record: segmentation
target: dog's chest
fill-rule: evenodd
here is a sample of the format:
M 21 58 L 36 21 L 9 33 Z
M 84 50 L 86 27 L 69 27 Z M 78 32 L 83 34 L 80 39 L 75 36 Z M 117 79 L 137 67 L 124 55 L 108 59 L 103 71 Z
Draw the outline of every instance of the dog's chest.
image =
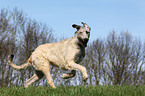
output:
M 77 52 L 74 58 L 74 60 L 76 63 L 80 63 L 84 57 L 85 55 L 85 49 L 81 49 L 83 50 L 79 50 L 79 52 Z

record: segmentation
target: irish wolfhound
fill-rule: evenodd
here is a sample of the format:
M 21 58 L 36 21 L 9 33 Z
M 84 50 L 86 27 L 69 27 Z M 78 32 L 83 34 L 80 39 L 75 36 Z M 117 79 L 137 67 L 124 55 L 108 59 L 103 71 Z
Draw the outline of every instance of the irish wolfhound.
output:
M 85 67 L 78 64 L 79 63 L 81 62 L 85 55 L 85 48 L 89 39 L 90 35 L 90 32 L 91 28 L 86 24 L 82 22 L 83 26 L 78 26 L 80 25 L 73 24 L 72 27 L 77 29 L 76 33 L 75 31 L 75 36 L 71 38 L 55 43 L 51 43 L 43 44 L 37 47 L 30 57 L 27 61 L 27 63 L 25 63 L 19 66 L 16 65 L 12 62 L 14 55 L 11 55 L 9 58 L 9 63 L 13 68 L 18 69 L 26 69 L 29 65 L 33 64 L 32 65 L 36 70 L 33 76 L 24 83 L 24 87 L 26 87 L 26 88 L 34 82 L 40 79 L 44 76 L 46 77 L 47 81 L 47 82 L 52 88 L 56 88 L 51 77 L 50 70 L 50 64 L 57 66 L 62 69 L 71 70 L 71 73 L 63 74 L 60 76 L 65 79 L 70 78 L 75 76 L 76 72 L 76 70 L 79 70 L 83 75 L 83 80 L 86 81 L 88 77 L 88 75 Z

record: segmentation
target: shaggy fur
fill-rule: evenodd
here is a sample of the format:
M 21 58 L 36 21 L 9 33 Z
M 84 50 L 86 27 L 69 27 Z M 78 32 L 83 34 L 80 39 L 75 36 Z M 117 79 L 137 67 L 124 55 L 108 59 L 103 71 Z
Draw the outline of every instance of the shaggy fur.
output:
M 78 71 L 82 72 L 84 82 L 85 81 L 86 81 L 88 77 L 88 75 L 85 67 L 78 64 L 79 63 L 81 62 L 85 55 L 85 48 L 89 39 L 90 35 L 90 27 L 88 27 L 88 25 L 82 22 L 83 26 L 81 26 L 73 24 L 72 27 L 77 29 L 76 33 L 75 31 L 75 36 L 69 39 L 64 40 L 56 43 L 50 43 L 39 45 L 32 54 L 25 64 L 23 64 L 19 66 L 16 65 L 12 62 L 14 55 L 11 55 L 9 58 L 9 64 L 14 68 L 18 70 L 21 69 L 25 69 L 32 64 L 32 65 L 36 70 L 36 71 L 33 76 L 24 83 L 24 87 L 26 87 L 26 88 L 34 82 L 42 78 L 44 74 L 45 78 L 46 76 L 47 82 L 52 88 L 56 88 L 51 77 L 50 72 L 50 64 L 57 66 L 62 69 L 71 70 L 71 73 L 66 74 L 62 74 L 61 77 L 65 79 L 70 78 L 75 76 L 76 72 L 76 70 L 80 70 Z

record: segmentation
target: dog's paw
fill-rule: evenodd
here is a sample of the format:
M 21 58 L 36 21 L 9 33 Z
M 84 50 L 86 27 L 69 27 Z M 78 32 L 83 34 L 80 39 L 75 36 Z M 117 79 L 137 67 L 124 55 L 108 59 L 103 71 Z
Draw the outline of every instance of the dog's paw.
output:
M 84 77 L 83 76 L 83 81 L 86 82 L 88 78 L 88 76 Z
M 27 88 L 30 87 L 26 84 L 24 84 L 24 88 Z
M 52 86 L 53 89 L 56 89 L 58 87 Z

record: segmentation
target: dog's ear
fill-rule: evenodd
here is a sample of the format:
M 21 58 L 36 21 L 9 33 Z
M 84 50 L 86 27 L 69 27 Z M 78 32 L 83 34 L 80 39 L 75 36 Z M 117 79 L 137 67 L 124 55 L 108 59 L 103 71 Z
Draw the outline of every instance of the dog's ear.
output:
M 90 31 L 91 29 L 86 23 L 80 22 L 82 23 L 84 27 L 89 28 Z
M 85 23 L 81 22 L 85 28 L 86 27 L 89 26 Z
M 81 26 L 74 24 L 73 23 L 72 27 L 77 29 L 78 30 L 79 30 Z

